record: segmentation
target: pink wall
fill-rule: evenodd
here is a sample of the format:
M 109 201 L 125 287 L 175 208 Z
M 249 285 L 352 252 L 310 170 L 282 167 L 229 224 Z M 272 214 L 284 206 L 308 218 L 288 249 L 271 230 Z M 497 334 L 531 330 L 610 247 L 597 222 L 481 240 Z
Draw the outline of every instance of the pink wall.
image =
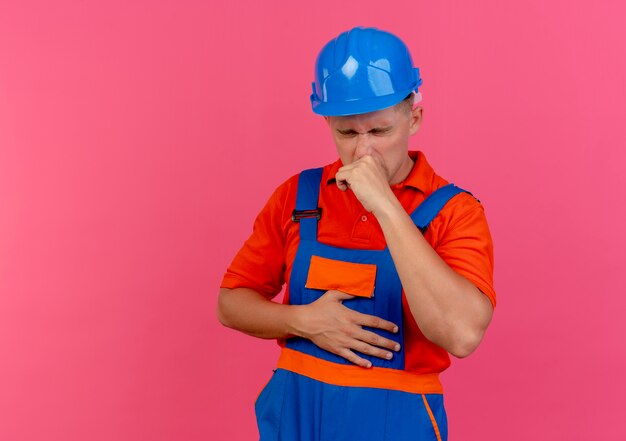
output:
M 471 190 L 484 202 L 495 240 L 499 305 L 484 344 L 469 359 L 457 360 L 444 376 L 451 440 L 624 440 L 626 433 L 622 420 L 626 368 L 624 255 L 626 214 L 624 207 L 626 35 L 623 25 L 624 8 L 619 1 L 433 2 L 397 2 L 387 10 L 376 1 L 258 2 L 144 2 L 24 1 L 0 2 L 0 440 L 252 440 L 256 435 L 252 404 L 275 362 L 276 346 L 222 328 L 215 319 L 216 296 L 222 273 L 249 231 L 254 217 L 274 187 L 301 168 L 332 161 L 336 154 L 323 122 L 311 113 L 308 101 L 314 58 L 327 38 L 360 23 L 394 31 L 409 44 L 424 78 L 425 125 L 414 141 L 442 175 Z

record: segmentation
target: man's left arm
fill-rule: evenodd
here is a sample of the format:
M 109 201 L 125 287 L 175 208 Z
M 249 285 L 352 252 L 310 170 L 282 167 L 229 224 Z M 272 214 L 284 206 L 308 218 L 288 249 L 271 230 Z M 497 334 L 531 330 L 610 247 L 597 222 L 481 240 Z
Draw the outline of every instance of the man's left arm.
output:
M 412 315 L 425 337 L 457 357 L 466 357 L 478 347 L 491 320 L 493 307 L 488 297 L 484 294 L 469 280 L 452 269 L 429 244 L 396 198 L 389 198 L 389 203 L 375 213 L 383 232 L 403 286 Z
M 428 243 L 393 193 L 378 162 L 373 157 L 365 157 L 360 160 L 341 169 L 337 174 L 337 181 L 340 189 L 345 190 L 351 189 L 366 209 L 375 215 L 382 229 L 399 276 L 413 317 L 426 338 L 458 357 L 466 357 L 478 347 L 491 320 L 493 307 L 488 297 L 484 294 L 469 280 L 450 267 Z

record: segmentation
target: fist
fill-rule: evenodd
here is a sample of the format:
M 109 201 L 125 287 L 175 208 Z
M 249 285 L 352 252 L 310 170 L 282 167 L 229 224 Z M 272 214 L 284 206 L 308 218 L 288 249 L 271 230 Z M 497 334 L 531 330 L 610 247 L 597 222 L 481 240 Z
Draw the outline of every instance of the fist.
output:
M 340 168 L 336 175 L 336 181 L 339 189 L 343 191 L 350 189 L 368 212 L 374 212 L 384 204 L 388 200 L 394 196 L 389 185 L 386 169 L 382 160 L 373 156 L 367 155 L 354 162 Z

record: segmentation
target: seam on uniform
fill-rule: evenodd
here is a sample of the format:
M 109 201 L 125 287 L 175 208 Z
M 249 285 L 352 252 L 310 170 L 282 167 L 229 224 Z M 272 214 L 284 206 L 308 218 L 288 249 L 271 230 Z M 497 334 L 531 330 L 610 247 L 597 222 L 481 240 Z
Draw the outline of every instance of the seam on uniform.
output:
M 386 396 L 385 411 L 385 427 L 383 433 L 383 439 L 380 441 L 386 441 L 388 440 L 389 424 L 389 411 L 390 403 L 389 405 L 391 391 L 387 389 L 385 396 Z
M 278 440 L 280 440 L 281 436 L 280 430 L 282 421 L 283 419 L 283 410 L 286 399 L 286 387 L 288 378 L 285 372 L 283 372 L 283 380 L 281 392 L 282 394 L 281 405 L 278 414 L 278 423 L 276 432 L 278 435 Z
M 466 196 L 470 198 L 474 203 L 467 207 L 450 205 L 449 208 L 450 212 L 445 214 L 449 217 L 448 229 L 452 229 L 458 223 L 463 221 L 473 215 L 478 211 L 482 211 L 484 214 L 484 206 L 473 197 L 473 196 L 466 192 L 462 192 L 452 197 L 449 202 L 453 202 L 456 197 L 462 198 Z M 445 209 L 445 205 L 433 220 L 434 222 L 437 217 L 444 216 L 440 213 Z M 467 201 L 457 200 L 457 205 L 461 205 Z M 454 212 L 458 210 L 458 214 Z
M 428 402 L 425 394 L 422 394 L 423 401 L 426 409 L 430 418 L 432 424 L 437 440 L 438 441 L 442 441 L 438 425 L 432 411 Z

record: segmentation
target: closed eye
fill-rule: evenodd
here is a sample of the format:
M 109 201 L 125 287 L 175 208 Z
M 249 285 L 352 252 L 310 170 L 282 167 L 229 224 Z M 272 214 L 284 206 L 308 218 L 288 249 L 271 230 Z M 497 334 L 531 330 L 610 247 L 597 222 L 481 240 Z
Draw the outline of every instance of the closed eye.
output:
M 392 130 L 392 126 L 385 126 L 387 127 L 373 128 L 367 132 L 371 134 L 380 136 L 388 133 Z M 354 136 L 360 133 L 352 129 L 337 129 L 338 133 L 344 136 Z
M 376 135 L 383 135 L 391 131 L 392 128 L 390 127 L 384 127 L 382 128 L 375 128 L 369 131 L 373 134 Z
M 353 136 L 357 134 L 358 133 L 354 130 L 350 129 L 337 129 L 337 132 L 342 135 L 345 136 Z

